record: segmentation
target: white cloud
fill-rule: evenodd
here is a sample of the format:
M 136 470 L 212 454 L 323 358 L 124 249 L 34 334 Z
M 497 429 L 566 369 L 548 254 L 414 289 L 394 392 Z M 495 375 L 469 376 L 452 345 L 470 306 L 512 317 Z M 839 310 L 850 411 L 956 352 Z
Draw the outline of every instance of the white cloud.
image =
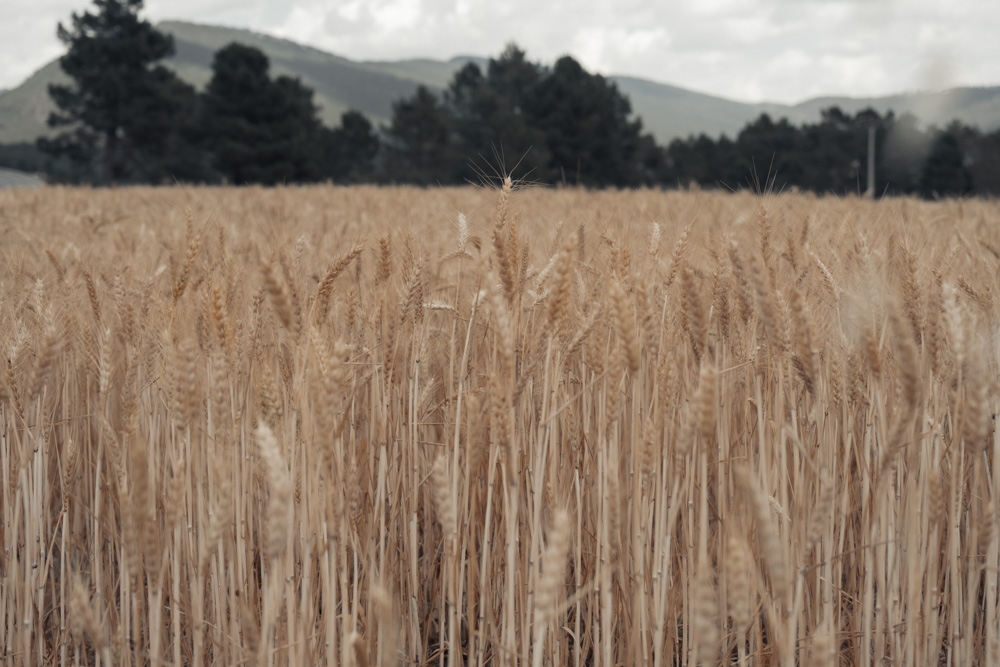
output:
M 341 18 L 350 23 L 354 23 L 358 22 L 361 16 L 364 4 L 360 0 L 356 0 L 352 2 L 348 2 L 337 8 L 337 13 Z
M 586 67 L 607 73 L 620 71 L 623 64 L 657 57 L 659 53 L 667 50 L 671 41 L 669 33 L 663 28 L 631 29 L 620 27 L 588 26 L 579 29 L 572 37 L 568 50 Z
M 657 3 L 646 0 L 574 0 L 482 2 L 470 0 L 147 0 L 147 16 L 156 21 L 169 18 L 245 27 L 290 38 L 357 60 L 386 60 L 423 56 L 444 59 L 458 54 L 497 55 L 508 41 L 517 41 L 533 59 L 549 62 L 569 52 L 589 68 L 605 73 L 631 74 L 736 99 L 795 102 L 818 94 L 887 94 L 947 81 L 952 84 L 999 84 L 1000 80 L 995 64 L 1000 58 L 994 27 L 1000 24 L 1000 3 L 990 0 L 830 0 L 701 0 L 689 3 Z M 89 7 L 87 0 L 5 0 L 5 20 L 0 23 L 0 87 L 14 86 L 61 51 L 55 36 L 55 23 Z
M 382 30 L 389 33 L 397 32 L 401 30 L 412 29 L 421 22 L 421 4 L 419 0 L 391 0 L 383 3 L 375 3 L 375 7 L 371 10 L 378 26 Z

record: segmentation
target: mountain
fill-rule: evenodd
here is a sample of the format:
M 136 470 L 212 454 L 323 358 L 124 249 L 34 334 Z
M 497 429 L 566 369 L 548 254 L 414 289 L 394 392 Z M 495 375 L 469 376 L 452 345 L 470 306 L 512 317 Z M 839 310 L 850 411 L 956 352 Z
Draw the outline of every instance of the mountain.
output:
M 54 107 L 48 95 L 48 83 L 58 81 L 65 81 L 57 62 L 53 61 L 44 66 L 19 86 L 0 95 L 0 143 L 9 143 L 29 141 L 42 134 L 50 133 L 45 123 L 47 116 Z
M 435 89 L 444 88 L 454 72 L 473 58 L 458 57 L 448 61 L 422 59 L 388 62 L 356 62 L 292 42 L 244 30 L 179 22 L 163 22 L 157 28 L 174 35 L 176 52 L 166 63 L 184 79 L 201 89 L 211 78 L 211 64 L 214 52 L 231 42 L 237 41 L 259 48 L 269 56 L 273 75 L 289 75 L 301 78 L 304 84 L 316 90 L 315 101 L 320 106 L 322 119 L 329 125 L 338 125 L 341 113 L 351 108 L 361 111 L 377 122 L 389 122 L 393 101 L 411 95 L 419 83 Z M 54 108 L 47 94 L 48 84 L 67 82 L 54 60 L 34 74 L 20 86 L 0 96 L 0 143 L 28 141 L 41 134 L 51 133 L 44 121 Z
M 675 138 L 704 133 L 713 137 L 724 133 L 732 136 L 764 110 L 765 105 L 748 104 L 634 77 L 622 76 L 612 76 L 620 90 L 630 98 L 633 112 L 643 120 L 644 127 L 653 134 L 659 142 L 666 143 Z
M 907 112 L 915 114 L 923 123 L 944 126 L 957 118 L 967 125 L 977 126 L 984 131 L 991 131 L 1000 127 L 1000 86 L 986 87 L 963 87 L 935 92 L 921 92 L 872 98 L 826 97 L 814 98 L 791 107 L 775 107 L 779 109 L 786 109 L 790 121 L 797 123 L 818 118 L 821 110 L 835 105 L 852 114 L 871 106 L 882 114 L 892 109 L 897 115 Z
M 388 123 L 394 101 L 412 94 L 419 84 L 438 90 L 445 88 L 455 71 L 470 61 L 484 64 L 486 59 L 464 56 L 445 61 L 422 59 L 381 62 L 354 61 L 286 40 L 240 29 L 173 21 L 160 23 L 158 28 L 175 36 L 176 55 L 166 63 L 191 84 L 201 88 L 210 80 L 213 52 L 235 40 L 261 49 L 271 60 L 272 74 L 296 76 L 315 91 L 323 122 L 336 126 L 342 113 L 348 109 L 358 109 L 377 123 Z M 811 99 L 796 105 L 744 103 L 634 77 L 612 76 L 622 92 L 630 97 L 634 113 L 642 119 L 645 127 L 662 143 L 692 134 L 733 135 L 762 113 L 788 118 L 794 124 L 817 121 L 821 110 L 834 105 L 852 113 L 870 106 L 878 111 L 912 112 L 925 123 L 943 125 L 954 119 L 991 131 L 1000 127 L 1000 87 L 958 88 L 936 93 L 912 93 L 873 98 L 827 97 Z M 44 122 L 53 107 L 46 91 L 50 83 L 66 81 L 55 60 L 46 65 L 17 88 L 0 93 L 0 144 L 31 140 L 50 131 Z
M 793 105 L 770 103 L 743 103 L 633 77 L 613 76 L 619 88 L 631 98 L 633 109 L 660 142 L 667 143 L 674 138 L 704 133 L 714 138 L 724 133 L 732 138 L 748 123 L 767 112 L 775 120 L 783 117 L 796 125 L 819 121 L 822 110 L 835 106 L 852 115 L 866 108 L 872 108 L 884 115 L 890 110 L 899 115 L 906 112 L 912 113 L 926 125 L 944 126 L 956 119 L 985 131 L 1000 129 L 1000 86 L 955 88 L 938 92 L 918 92 L 866 98 L 840 97 L 818 97 Z
M 35 188 L 40 187 L 45 183 L 42 179 L 36 175 L 4 168 L 0 168 L 0 189 L 13 188 Z

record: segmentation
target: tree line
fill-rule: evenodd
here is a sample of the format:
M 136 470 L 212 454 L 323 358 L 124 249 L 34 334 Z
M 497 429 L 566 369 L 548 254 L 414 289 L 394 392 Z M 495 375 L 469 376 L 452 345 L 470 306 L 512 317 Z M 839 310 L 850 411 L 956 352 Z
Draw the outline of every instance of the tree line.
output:
M 313 91 L 296 78 L 271 75 L 267 55 L 252 47 L 233 43 L 214 53 L 211 79 L 204 91 L 197 91 L 161 63 L 175 51 L 172 37 L 160 32 L 140 16 L 143 0 L 95 0 L 93 10 L 73 15 L 69 26 L 58 25 L 58 36 L 68 49 L 59 62 L 71 83 L 49 87 L 56 109 L 48 123 L 64 131 L 33 146 L 0 146 L 0 164 L 45 172 L 51 181 L 94 184 L 183 182 L 275 185 L 306 182 L 458 184 L 507 170 L 536 183 L 612 187 L 795 188 L 823 193 L 847 194 L 865 189 L 869 130 L 875 130 L 875 194 L 916 194 L 926 197 L 1000 193 L 1000 131 L 985 133 L 956 121 L 945 128 L 922 128 L 913 115 L 880 114 L 870 109 L 851 115 L 833 107 L 822 112 L 820 122 L 798 126 L 762 115 L 733 137 L 692 136 L 661 147 L 633 115 L 629 100 L 605 77 L 588 72 L 570 56 L 560 58 L 550 68 L 529 60 L 523 50 L 512 44 L 483 68 L 472 62 L 459 69 L 441 94 L 422 86 L 394 104 L 389 125 L 377 128 L 357 110 L 344 113 L 339 126 L 330 129 L 320 121 Z
M 867 189 L 869 131 L 874 128 L 874 195 L 918 195 L 925 198 L 1000 194 L 1000 131 L 985 133 L 956 121 L 943 128 L 922 128 L 913 114 L 896 115 L 892 112 L 881 115 L 870 108 L 851 115 L 834 106 L 821 112 L 820 122 L 795 127 L 784 118 L 776 122 L 765 113 L 743 128 L 735 139 L 700 136 L 675 140 L 666 148 L 667 168 L 679 182 L 716 185 L 723 187 L 755 186 L 769 176 L 776 187 L 840 194 L 861 193 Z

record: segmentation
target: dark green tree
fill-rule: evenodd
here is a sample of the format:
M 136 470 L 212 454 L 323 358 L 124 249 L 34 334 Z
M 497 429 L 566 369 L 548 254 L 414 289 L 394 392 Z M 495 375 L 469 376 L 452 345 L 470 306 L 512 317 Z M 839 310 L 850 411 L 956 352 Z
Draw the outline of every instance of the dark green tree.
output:
M 972 163 L 969 168 L 975 193 L 981 195 L 1000 196 L 1000 130 L 981 136 L 974 149 Z
M 394 103 L 391 123 L 385 133 L 385 153 L 384 172 L 387 179 L 392 182 L 403 182 L 424 185 L 454 182 L 454 176 L 463 159 L 456 147 L 453 119 L 444 104 L 426 86 L 419 86 L 414 96 Z
M 468 63 L 455 73 L 444 95 L 444 104 L 448 107 L 457 137 L 462 144 L 462 150 L 474 153 L 489 147 L 490 142 L 495 140 L 494 131 L 490 122 L 505 102 L 497 92 L 490 87 L 480 67 L 474 63 Z
M 572 57 L 566 56 L 559 59 L 528 102 L 533 124 L 544 134 L 551 156 L 547 177 L 570 183 L 591 186 L 633 186 L 641 184 L 640 141 L 642 126 L 640 121 L 630 119 L 631 107 L 628 98 L 619 92 L 615 84 L 598 75 L 588 73 Z
M 963 196 L 972 193 L 972 180 L 965 161 L 966 157 L 962 144 L 962 126 L 957 122 L 953 122 L 948 128 L 937 133 L 925 162 L 919 186 L 920 194 L 926 198 L 934 198 L 950 196 Z
M 745 174 L 743 183 L 748 183 L 754 189 L 760 190 L 770 187 L 778 190 L 790 186 L 801 186 L 804 179 L 800 132 L 783 117 L 777 123 L 766 114 L 762 114 L 757 120 L 749 124 L 736 137 L 737 169 Z
M 356 183 L 371 179 L 374 172 L 375 162 L 381 144 L 370 121 L 358 111 L 351 110 L 342 114 L 340 126 L 333 129 L 323 128 L 323 176 L 331 179 L 336 183 Z
M 59 23 L 57 36 L 69 49 L 60 60 L 61 68 L 71 80 L 71 85 L 50 85 L 49 92 L 58 110 L 48 118 L 49 126 L 67 128 L 54 139 L 39 140 L 39 148 L 54 156 L 63 155 L 78 163 L 90 164 L 96 169 L 98 182 L 105 183 L 126 180 L 145 180 L 168 168 L 166 147 L 178 147 L 185 142 L 187 113 L 193 99 L 193 90 L 179 81 L 171 71 L 157 63 L 173 53 L 173 40 L 139 17 L 143 0 L 94 0 L 94 10 L 72 15 L 70 28 Z
M 670 168 L 670 173 L 667 183 L 684 187 L 694 184 L 705 187 L 716 187 L 723 181 L 722 174 L 718 167 L 718 159 L 716 153 L 717 143 L 712 139 L 703 133 L 698 136 L 685 139 L 674 139 L 667 149 L 667 162 Z
M 457 150 L 485 176 L 505 174 L 515 168 L 526 178 L 542 177 L 550 158 L 545 137 L 526 110 L 541 78 L 541 66 L 528 62 L 523 51 L 510 44 L 499 58 L 490 60 L 485 77 L 477 64 L 469 63 L 455 74 L 444 98 L 457 135 Z M 460 165 L 461 173 L 455 175 L 455 181 L 467 176 L 469 165 Z
M 659 181 L 669 169 L 664 153 L 649 135 L 643 135 L 640 121 L 632 119 L 630 103 L 614 84 L 587 72 L 572 58 L 561 58 L 551 70 L 529 61 L 524 52 L 512 43 L 498 58 L 490 60 L 485 74 L 475 63 L 458 70 L 441 100 L 423 87 L 415 96 L 395 104 L 392 124 L 386 134 L 386 172 L 390 180 L 421 183 L 466 181 L 475 172 L 487 177 L 516 170 L 518 176 L 541 182 L 563 182 L 593 186 L 635 186 Z
M 269 75 L 269 61 L 261 51 L 249 46 L 233 43 L 218 51 L 213 59 L 213 75 L 204 94 L 202 127 L 205 145 L 212 155 L 214 167 L 232 184 L 258 183 L 270 185 L 289 182 L 314 180 L 320 176 L 320 157 L 319 142 L 321 126 L 313 99 L 313 91 L 296 79 L 282 76 L 272 81 Z
M 784 159 L 794 159 L 799 163 L 798 170 L 799 180 L 793 185 L 813 191 L 844 194 L 856 188 L 860 160 L 865 156 L 859 152 L 865 145 L 853 140 L 853 119 L 838 107 L 832 107 L 821 111 L 821 122 L 814 124 L 807 124 L 797 130 L 800 135 L 795 155 L 785 155 Z M 777 171 L 778 178 L 786 178 L 790 175 Z
M 164 68 L 156 68 L 151 74 L 149 85 L 155 88 L 155 93 L 136 97 L 133 107 L 134 118 L 130 121 L 129 136 L 131 140 L 124 146 L 124 156 L 137 180 L 153 183 L 212 181 L 216 178 L 208 157 L 200 145 L 201 100 L 195 89 Z
M 704 135 L 673 141 L 666 151 L 665 183 L 694 184 L 711 187 L 721 184 L 734 189 L 749 185 L 752 189 L 796 187 L 820 193 L 849 194 L 863 191 L 867 182 L 867 157 L 869 129 L 875 128 L 875 196 L 898 195 L 918 193 L 925 198 L 1000 193 L 1000 133 L 984 135 L 976 129 L 954 122 L 945 130 L 922 130 L 914 116 L 889 112 L 883 116 L 871 108 L 851 115 L 834 106 L 822 111 L 820 123 L 795 127 L 783 119 L 776 122 L 766 115 L 760 116 L 741 131 L 735 143 L 722 136 L 717 142 Z
M 672 174 L 668 164 L 666 150 L 661 146 L 657 144 L 654 137 L 649 133 L 640 135 L 637 157 L 639 168 L 639 182 L 646 186 L 654 186 L 669 182 Z
M 515 114 L 520 114 L 528 112 L 537 93 L 539 85 L 545 80 L 547 73 L 541 66 L 528 60 L 526 53 L 514 43 L 509 43 L 499 57 L 488 61 L 487 78 L 492 88 L 506 100 Z

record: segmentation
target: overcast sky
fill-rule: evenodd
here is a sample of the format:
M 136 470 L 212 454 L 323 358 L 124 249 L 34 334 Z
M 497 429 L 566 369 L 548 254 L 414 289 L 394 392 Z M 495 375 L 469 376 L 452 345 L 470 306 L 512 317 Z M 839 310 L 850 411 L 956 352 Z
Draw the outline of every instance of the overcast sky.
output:
M 562 54 L 572 54 L 593 72 L 634 75 L 743 101 L 797 102 L 820 95 L 866 96 L 955 85 L 1000 85 L 1000 2 L 993 0 L 695 0 L 680 2 L 648 0 L 540 0 L 146 0 L 145 16 L 153 20 L 176 19 L 246 28 L 296 40 L 355 60 L 389 60 L 413 57 L 448 58 L 455 55 L 497 55 L 508 41 L 516 41 L 532 59 L 549 63 Z M 4 0 L 0 31 L 0 88 L 15 86 L 63 50 L 55 35 L 55 23 L 91 6 L 87 0 Z

